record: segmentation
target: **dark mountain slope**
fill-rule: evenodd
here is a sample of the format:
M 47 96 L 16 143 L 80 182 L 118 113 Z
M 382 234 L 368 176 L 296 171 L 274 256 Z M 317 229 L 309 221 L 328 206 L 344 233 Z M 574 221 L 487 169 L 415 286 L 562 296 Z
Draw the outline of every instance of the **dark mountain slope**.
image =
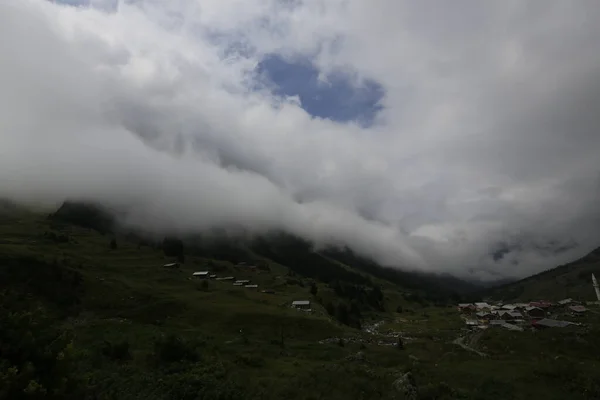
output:
M 507 300 L 528 300 L 537 299 L 558 300 L 570 297 L 584 301 L 594 301 L 595 297 L 591 279 L 592 272 L 600 279 L 600 247 L 585 256 L 575 261 L 537 274 L 516 282 L 498 287 L 490 291 L 491 297 Z

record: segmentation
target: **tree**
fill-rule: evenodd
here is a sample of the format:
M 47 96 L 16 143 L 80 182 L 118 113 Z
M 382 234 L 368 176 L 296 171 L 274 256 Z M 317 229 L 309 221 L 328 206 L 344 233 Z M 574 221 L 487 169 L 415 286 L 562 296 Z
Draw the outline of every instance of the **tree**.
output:
M 316 295 L 318 291 L 318 289 L 315 283 L 312 283 L 310 290 L 311 295 L 316 296 Z
M 335 316 L 335 307 L 332 302 L 328 302 L 325 306 L 325 308 L 327 312 L 330 316 Z
M 339 303 L 336 309 L 336 319 L 343 324 L 348 325 L 350 321 L 348 311 L 347 305 L 343 303 Z
M 111 239 L 111 240 L 109 244 L 110 249 L 114 250 L 117 249 L 117 243 L 115 238 Z
M 403 312 L 403 308 L 400 304 L 399 306 L 397 306 L 396 311 L 397 313 L 401 313 Z
M 209 287 L 209 284 L 207 280 L 203 280 L 201 284 L 200 285 L 201 290 L 204 291 L 208 291 Z

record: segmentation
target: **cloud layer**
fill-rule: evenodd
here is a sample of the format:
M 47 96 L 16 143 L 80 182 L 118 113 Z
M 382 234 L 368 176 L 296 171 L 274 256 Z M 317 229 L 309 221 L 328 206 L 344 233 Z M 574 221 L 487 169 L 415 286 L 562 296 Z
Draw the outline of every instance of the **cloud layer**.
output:
M 151 229 L 197 230 L 231 223 L 259 232 L 279 227 L 323 243 L 344 242 L 388 265 L 479 277 L 524 276 L 580 255 L 600 244 L 600 133 L 600 53 L 596 49 L 600 28 L 600 10 L 594 1 L 487 2 L 319 0 L 224 1 L 90 0 L 78 7 L 39 0 L 5 0 L 0 8 L 0 137 L 0 196 L 53 204 L 68 198 L 93 199 L 117 206 L 134 206 L 127 222 Z M 379 112 L 369 127 L 310 116 L 295 97 L 284 97 L 259 84 L 259 63 L 275 54 L 280 60 L 310 59 L 323 84 L 341 72 L 357 90 L 374 81 L 384 90 Z

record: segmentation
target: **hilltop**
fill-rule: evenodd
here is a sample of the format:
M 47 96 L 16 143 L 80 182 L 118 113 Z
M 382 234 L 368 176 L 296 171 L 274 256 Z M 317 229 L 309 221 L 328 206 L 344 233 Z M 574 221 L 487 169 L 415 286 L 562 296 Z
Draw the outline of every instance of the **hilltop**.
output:
M 598 326 L 597 313 L 584 316 L 585 327 L 547 332 L 469 331 L 454 306 L 471 287 L 452 277 L 386 269 L 346 248 L 315 249 L 308 241 L 280 232 L 238 241 L 221 232 L 210 235 L 152 237 L 119 228 L 100 209 L 80 204 L 66 204 L 50 216 L 3 203 L 0 211 L 0 399 L 42 398 L 47 399 L 322 399 L 499 399 L 595 399 L 600 389 L 595 379 Z M 250 281 L 256 288 L 232 285 L 232 281 L 192 278 L 195 271 L 207 271 L 212 275 Z M 292 301 L 310 301 L 310 312 L 291 308 Z
M 569 298 L 585 301 L 595 301 L 596 299 L 592 285 L 591 278 L 593 272 L 598 279 L 600 275 L 600 248 L 598 248 L 578 260 L 542 272 L 518 281 L 492 289 L 488 294 L 493 298 L 509 300 L 545 299 L 554 301 Z

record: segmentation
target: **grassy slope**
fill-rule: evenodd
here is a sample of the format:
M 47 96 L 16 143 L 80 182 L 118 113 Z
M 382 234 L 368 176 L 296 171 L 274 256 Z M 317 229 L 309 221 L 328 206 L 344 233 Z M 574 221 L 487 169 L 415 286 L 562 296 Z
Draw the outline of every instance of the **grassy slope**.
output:
M 91 392 L 101 399 L 228 398 L 302 399 L 401 398 L 391 384 L 403 371 L 412 370 L 422 399 L 537 399 L 592 399 L 600 392 L 593 375 L 598 371 L 597 314 L 589 315 L 590 328 L 583 330 L 515 333 L 504 331 L 486 331 L 479 341 L 479 347 L 491 356 L 483 359 L 450 343 L 461 333 L 462 324 L 453 308 L 423 308 L 403 302 L 411 310 L 400 315 L 388 312 L 370 313 L 369 318 L 386 321 L 379 331 L 402 331 L 407 338 L 404 352 L 393 347 L 368 344 L 364 347 L 349 341 L 342 347 L 335 343 L 319 344 L 318 340 L 330 337 L 370 337 L 366 334 L 333 322 L 317 304 L 315 314 L 310 315 L 290 310 L 287 304 L 294 299 L 309 298 L 308 286 L 286 285 L 280 277 L 287 271 L 286 267 L 271 263 L 271 273 L 244 275 L 228 263 L 188 256 L 182 271 L 165 270 L 160 266 L 166 261 L 160 251 L 130 243 L 118 238 L 117 250 L 109 250 L 109 238 L 92 231 L 71 226 L 60 228 L 70 236 L 70 243 L 57 243 L 43 238 L 43 233 L 58 228 L 42 216 L 14 210 L 0 218 L 0 255 L 3 286 L 21 284 L 26 276 L 27 289 L 36 293 L 49 309 L 61 311 L 61 318 L 55 320 L 60 329 L 73 335 L 77 358 L 77 370 Z M 229 270 L 219 273 L 251 278 L 262 286 L 277 289 L 275 296 L 233 287 L 225 282 L 210 282 L 208 291 L 202 291 L 198 282 L 187 279 L 193 271 L 202 269 L 211 262 L 226 266 Z M 156 339 L 171 332 L 196 345 L 199 358 L 196 362 L 157 365 L 152 360 Z M 103 341 L 117 343 L 128 340 L 133 358 L 125 363 L 101 355 Z M 393 309 L 402 301 L 397 285 L 386 283 L 384 294 Z M 82 283 L 71 288 L 69 272 L 82 274 Z M 335 297 L 324 285 L 319 284 L 319 296 Z M 349 361 L 359 350 L 365 354 L 366 361 Z M 81 300 L 68 306 L 71 294 Z M 284 348 L 278 342 L 283 328 Z M 46 274 L 44 268 L 60 271 Z
M 543 272 L 513 283 L 496 288 L 490 292 L 494 298 L 502 298 L 506 300 L 529 300 L 536 299 L 559 300 L 570 297 L 582 301 L 594 301 L 596 300 L 591 281 L 591 274 L 594 273 L 597 279 L 600 279 L 600 248 L 596 250 L 578 260 L 556 268 L 549 270 Z

